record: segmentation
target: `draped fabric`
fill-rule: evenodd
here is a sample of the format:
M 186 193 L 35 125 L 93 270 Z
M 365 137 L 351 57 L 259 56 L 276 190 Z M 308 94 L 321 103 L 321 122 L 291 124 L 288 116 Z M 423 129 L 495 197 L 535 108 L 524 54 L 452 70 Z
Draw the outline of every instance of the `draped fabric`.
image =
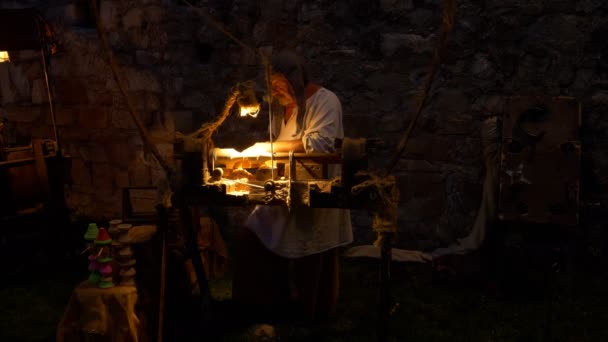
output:
M 106 289 L 100 289 L 86 281 L 74 289 L 56 333 L 56 341 L 61 342 L 83 341 L 94 337 L 96 341 L 144 342 L 148 341 L 136 312 L 136 306 L 138 295 L 135 286 L 118 286 Z
M 492 117 L 484 122 L 481 130 L 482 144 L 486 170 L 483 185 L 482 197 L 479 209 L 473 225 L 468 235 L 458 240 L 454 243 L 444 248 L 439 248 L 429 252 L 414 250 L 406 250 L 393 248 L 392 253 L 392 259 L 396 261 L 411 262 L 429 262 L 444 255 L 465 254 L 477 250 L 485 240 L 487 227 L 494 221 L 496 216 L 498 189 L 499 167 L 499 124 L 496 117 Z M 364 245 L 350 248 L 345 255 L 351 257 L 371 257 L 380 258 L 380 252 L 378 247 L 371 245 Z

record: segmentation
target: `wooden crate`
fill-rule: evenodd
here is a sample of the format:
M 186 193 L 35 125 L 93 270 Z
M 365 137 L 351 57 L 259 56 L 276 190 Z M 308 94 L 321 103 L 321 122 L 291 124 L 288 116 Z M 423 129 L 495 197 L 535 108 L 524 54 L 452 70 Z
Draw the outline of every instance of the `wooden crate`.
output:
M 503 121 L 500 184 L 498 214 L 500 220 L 569 225 L 578 224 L 581 147 L 579 139 L 581 116 L 580 104 L 574 98 L 560 97 L 514 97 L 509 99 Z

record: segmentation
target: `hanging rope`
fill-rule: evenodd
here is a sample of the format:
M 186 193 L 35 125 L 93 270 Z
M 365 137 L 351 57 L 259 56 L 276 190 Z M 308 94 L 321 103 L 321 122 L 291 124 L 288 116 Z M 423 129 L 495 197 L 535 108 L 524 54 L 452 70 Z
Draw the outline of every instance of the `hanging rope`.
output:
M 372 227 L 377 233 L 392 232 L 397 232 L 397 226 L 399 193 L 394 176 L 381 177 L 372 173 L 366 175 L 370 178 L 352 187 L 351 192 L 355 196 L 363 193 L 368 195 L 375 204 L 374 213 L 375 211 Z
M 447 39 L 453 28 L 455 20 L 456 6 L 456 0 L 445 0 L 444 3 L 442 25 L 437 46 L 435 49 L 433 58 L 429 73 L 424 86 L 418 95 L 418 101 L 415 114 L 399 143 L 397 150 L 394 156 L 391 160 L 384 174 L 390 174 L 398 162 L 407 145 L 416 122 L 427 102 L 430 90 L 436 75 L 441 65 L 446 46 Z
M 255 54 L 257 54 L 255 49 L 246 44 L 242 41 L 237 38 L 232 34 L 225 29 L 221 24 L 216 21 L 206 12 L 201 9 L 194 6 L 186 0 L 182 0 L 182 2 L 189 6 L 192 9 L 204 18 L 207 22 L 209 24 L 228 37 L 239 45 L 244 49 Z
M 272 72 L 272 66 L 270 62 L 270 58 L 259 50 L 257 50 L 248 45 L 225 29 L 223 25 L 214 20 L 207 12 L 194 6 L 186 0 L 182 0 L 182 2 L 189 6 L 193 10 L 201 16 L 210 25 L 239 45 L 245 50 L 255 55 L 260 57 L 262 65 L 264 66 L 265 78 L 265 82 L 267 97 L 269 116 L 269 125 L 270 145 L 271 151 L 273 151 L 272 134 L 272 100 L 271 81 L 270 77 Z M 271 170 L 271 179 L 274 179 L 274 167 Z M 271 154 L 271 165 L 274 165 L 273 154 Z
M 102 49 L 106 56 L 115 81 L 127 104 L 131 116 L 135 123 L 141 137 L 145 145 L 151 152 L 165 172 L 168 179 L 173 173 L 173 169 L 165 159 L 161 155 L 156 146 L 151 141 L 150 135 L 135 108 L 127 92 L 127 88 L 119 75 L 118 67 L 114 59 L 112 51 L 110 47 L 102 24 L 98 14 L 97 0 L 91 0 L 90 3 L 92 14 L 96 22 L 97 32 L 102 45 Z
M 192 133 L 185 135 L 177 134 L 177 138 L 185 140 L 188 139 L 201 139 L 202 141 L 211 140 L 211 136 L 217 129 L 226 119 L 230 115 L 230 110 L 236 101 L 239 94 L 237 87 L 235 87 L 230 94 L 227 99 L 224 105 L 224 109 L 220 115 L 215 121 L 206 123 L 202 125 L 199 129 Z

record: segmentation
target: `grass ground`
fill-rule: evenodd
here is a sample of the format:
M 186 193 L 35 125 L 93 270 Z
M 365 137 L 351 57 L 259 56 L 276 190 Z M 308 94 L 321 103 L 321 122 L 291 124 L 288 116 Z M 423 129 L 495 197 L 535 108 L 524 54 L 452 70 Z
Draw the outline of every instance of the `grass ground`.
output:
M 510 288 L 500 290 L 486 282 L 479 274 L 440 276 L 427 265 L 393 264 L 392 292 L 394 304 L 389 335 L 391 341 L 608 341 L 608 327 L 605 323 L 608 319 L 606 288 L 608 281 L 598 274 L 576 273 L 574 286 L 569 286 L 572 274 L 552 274 L 536 271 L 524 270 L 507 284 Z M 344 260 L 342 278 L 343 282 L 338 319 L 324 326 L 301 326 L 289 323 L 277 326 L 277 341 L 375 341 L 377 316 L 377 260 L 350 259 Z M 224 341 L 256 341 L 249 330 L 227 333 Z
M 14 342 L 29 341 L 55 341 L 55 330 L 62 316 L 64 308 L 71 294 L 72 289 L 85 277 L 86 265 L 82 265 L 82 270 L 75 264 L 70 265 L 61 263 L 55 264 L 40 260 L 26 264 L 17 264 L 18 261 L 9 262 L 5 260 L 3 269 L 4 274 L 0 290 L 0 341 Z
M 557 271 L 552 268 L 535 267 L 524 259 L 521 263 L 510 265 L 503 273 L 498 284 L 481 272 L 438 273 L 429 265 L 393 263 L 392 268 L 392 292 L 394 308 L 389 335 L 392 341 L 608 341 L 608 305 L 606 268 L 588 263 L 570 272 Z M 4 259 L 2 283 L 0 289 L 0 341 L 54 341 L 55 330 L 74 286 L 86 276 L 86 262 L 77 258 L 71 261 L 49 260 L 42 256 L 35 256 L 28 264 Z M 370 259 L 342 259 L 342 288 L 338 317 L 332 322 L 322 325 L 307 325 L 296 323 L 283 323 L 276 326 L 277 336 L 273 339 L 257 337 L 246 327 L 229 327 L 213 340 L 223 341 L 245 341 L 268 340 L 295 341 L 376 341 L 378 261 Z M 213 296 L 219 303 L 230 301 L 230 276 L 211 283 Z

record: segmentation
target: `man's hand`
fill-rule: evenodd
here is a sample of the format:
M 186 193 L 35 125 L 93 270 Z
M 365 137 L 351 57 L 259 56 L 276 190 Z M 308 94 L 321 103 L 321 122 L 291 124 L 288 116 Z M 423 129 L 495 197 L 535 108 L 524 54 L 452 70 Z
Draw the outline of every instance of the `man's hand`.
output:
M 268 142 L 258 142 L 244 150 L 241 153 L 243 157 L 248 157 L 271 156 L 270 149 L 270 143 Z
M 301 139 L 296 140 L 282 141 L 277 141 L 273 142 L 273 153 L 282 152 L 288 152 L 292 151 L 297 152 L 305 152 Z M 259 142 L 242 151 L 242 157 L 254 157 L 265 156 L 270 157 L 271 155 L 270 150 L 271 152 L 270 143 L 268 142 Z

